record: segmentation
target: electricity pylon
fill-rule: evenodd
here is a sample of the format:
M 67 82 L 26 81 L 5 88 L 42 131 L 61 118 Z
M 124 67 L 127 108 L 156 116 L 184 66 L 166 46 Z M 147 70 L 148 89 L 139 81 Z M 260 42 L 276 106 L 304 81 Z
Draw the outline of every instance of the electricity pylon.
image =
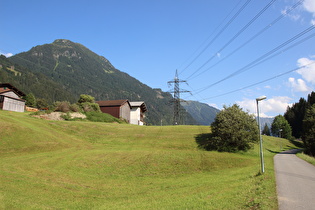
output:
M 180 102 L 182 102 L 185 100 L 181 100 L 180 97 L 180 93 L 189 92 L 191 91 L 189 91 L 180 89 L 179 87 L 180 83 L 184 83 L 182 82 L 188 83 L 184 80 L 180 80 L 178 77 L 178 73 L 176 69 L 176 72 L 174 80 L 168 82 L 168 84 L 170 87 L 173 83 L 174 85 L 174 90 L 168 91 L 171 93 L 173 93 L 173 99 L 172 101 L 174 105 L 173 120 L 173 125 L 178 125 L 179 123 L 180 113 L 180 109 L 181 107 Z

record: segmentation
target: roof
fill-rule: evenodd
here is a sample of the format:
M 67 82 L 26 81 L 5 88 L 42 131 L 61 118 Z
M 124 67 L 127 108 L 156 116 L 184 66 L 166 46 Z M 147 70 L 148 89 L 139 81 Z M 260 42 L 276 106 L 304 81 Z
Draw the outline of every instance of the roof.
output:
M 19 90 L 15 87 L 12 85 L 8 83 L 1 83 L 0 86 L 0 93 L 8 92 L 9 91 L 13 90 L 17 95 L 21 96 L 25 96 L 26 94 Z
M 133 107 L 140 107 L 142 111 L 142 112 L 146 112 L 147 110 L 147 108 L 144 102 L 145 101 L 140 101 L 136 102 L 130 102 L 132 108 Z
M 124 100 L 115 100 L 99 101 L 95 102 L 98 103 L 100 107 L 105 107 L 103 106 L 108 107 L 121 106 L 125 104 L 126 103 L 128 103 L 129 106 L 131 107 L 131 106 L 128 100 L 126 99 L 122 99 Z

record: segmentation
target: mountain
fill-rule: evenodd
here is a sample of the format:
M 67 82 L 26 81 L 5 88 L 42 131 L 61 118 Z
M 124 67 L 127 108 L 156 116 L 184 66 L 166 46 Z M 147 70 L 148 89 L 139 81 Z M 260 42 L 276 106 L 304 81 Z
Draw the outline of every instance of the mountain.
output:
M 220 112 L 220 110 L 208 105 L 209 104 L 202 103 L 195 101 L 188 101 L 184 102 L 181 102 L 181 104 L 192 117 L 196 120 L 198 124 L 203 125 L 210 125 L 214 120 L 218 112 Z
M 267 125 L 271 130 L 271 125 L 274 119 L 274 117 L 270 118 L 271 117 L 267 118 L 269 117 L 260 117 L 260 120 L 261 130 L 263 130 L 265 126 L 266 123 Z
M 67 100 L 68 101 L 73 101 L 78 100 L 70 92 L 64 89 L 57 83 L 52 80 L 48 77 L 41 73 L 35 73 L 31 71 L 24 67 L 12 62 L 2 55 L 0 55 L 0 83 L 10 83 L 27 94 L 32 93 L 39 98 L 43 98 L 50 102 Z
M 53 43 L 36 46 L 26 52 L 23 52 L 6 59 L 7 64 L 0 71 L 1 76 L 0 82 L 9 82 L 27 94 L 31 92 L 38 98 L 43 98 L 50 102 L 67 100 L 73 103 L 78 99 L 80 94 L 88 94 L 92 96 L 97 100 L 107 100 L 128 99 L 131 101 L 145 101 L 148 108 L 146 116 L 146 120 L 148 124 L 159 125 L 162 119 L 163 124 L 172 124 L 173 108 L 170 102 L 172 99 L 172 95 L 159 89 L 154 89 L 144 84 L 127 74 L 117 69 L 104 57 L 98 55 L 79 43 L 75 43 L 69 40 L 61 39 L 57 39 Z M 194 119 L 188 114 L 186 117 L 186 123 L 191 124 L 195 123 Z M 10 66 L 14 66 L 14 71 Z

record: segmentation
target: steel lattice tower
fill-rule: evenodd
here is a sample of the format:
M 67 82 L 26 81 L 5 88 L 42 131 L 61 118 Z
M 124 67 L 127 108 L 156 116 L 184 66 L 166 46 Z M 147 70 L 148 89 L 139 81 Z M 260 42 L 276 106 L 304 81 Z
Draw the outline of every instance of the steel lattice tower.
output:
M 186 90 L 181 90 L 179 87 L 180 83 L 184 83 L 182 82 L 188 83 L 184 80 L 180 80 L 178 77 L 178 73 L 176 69 L 175 77 L 174 80 L 168 82 L 169 86 L 170 85 L 174 84 L 174 90 L 168 92 L 173 93 L 173 99 L 172 101 L 174 105 L 173 119 L 173 123 L 174 125 L 178 125 L 180 120 L 180 109 L 181 107 L 180 102 L 184 101 L 180 99 L 180 93 L 189 92 L 191 92 Z

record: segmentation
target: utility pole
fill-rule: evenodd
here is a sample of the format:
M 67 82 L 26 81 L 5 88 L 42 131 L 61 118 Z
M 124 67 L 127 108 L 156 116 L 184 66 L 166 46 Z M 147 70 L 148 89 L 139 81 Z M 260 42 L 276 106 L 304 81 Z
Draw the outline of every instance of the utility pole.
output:
M 186 90 L 181 90 L 179 87 L 180 83 L 184 83 L 182 82 L 188 83 L 184 80 L 180 80 L 178 77 L 178 73 L 176 69 L 175 77 L 174 80 L 169 81 L 168 84 L 170 87 L 173 83 L 174 85 L 174 90 L 168 92 L 173 93 L 173 99 L 172 101 L 174 105 L 173 118 L 173 125 L 178 125 L 180 121 L 180 109 L 181 107 L 180 102 L 184 101 L 180 99 L 180 93 L 189 92 L 191 92 Z

